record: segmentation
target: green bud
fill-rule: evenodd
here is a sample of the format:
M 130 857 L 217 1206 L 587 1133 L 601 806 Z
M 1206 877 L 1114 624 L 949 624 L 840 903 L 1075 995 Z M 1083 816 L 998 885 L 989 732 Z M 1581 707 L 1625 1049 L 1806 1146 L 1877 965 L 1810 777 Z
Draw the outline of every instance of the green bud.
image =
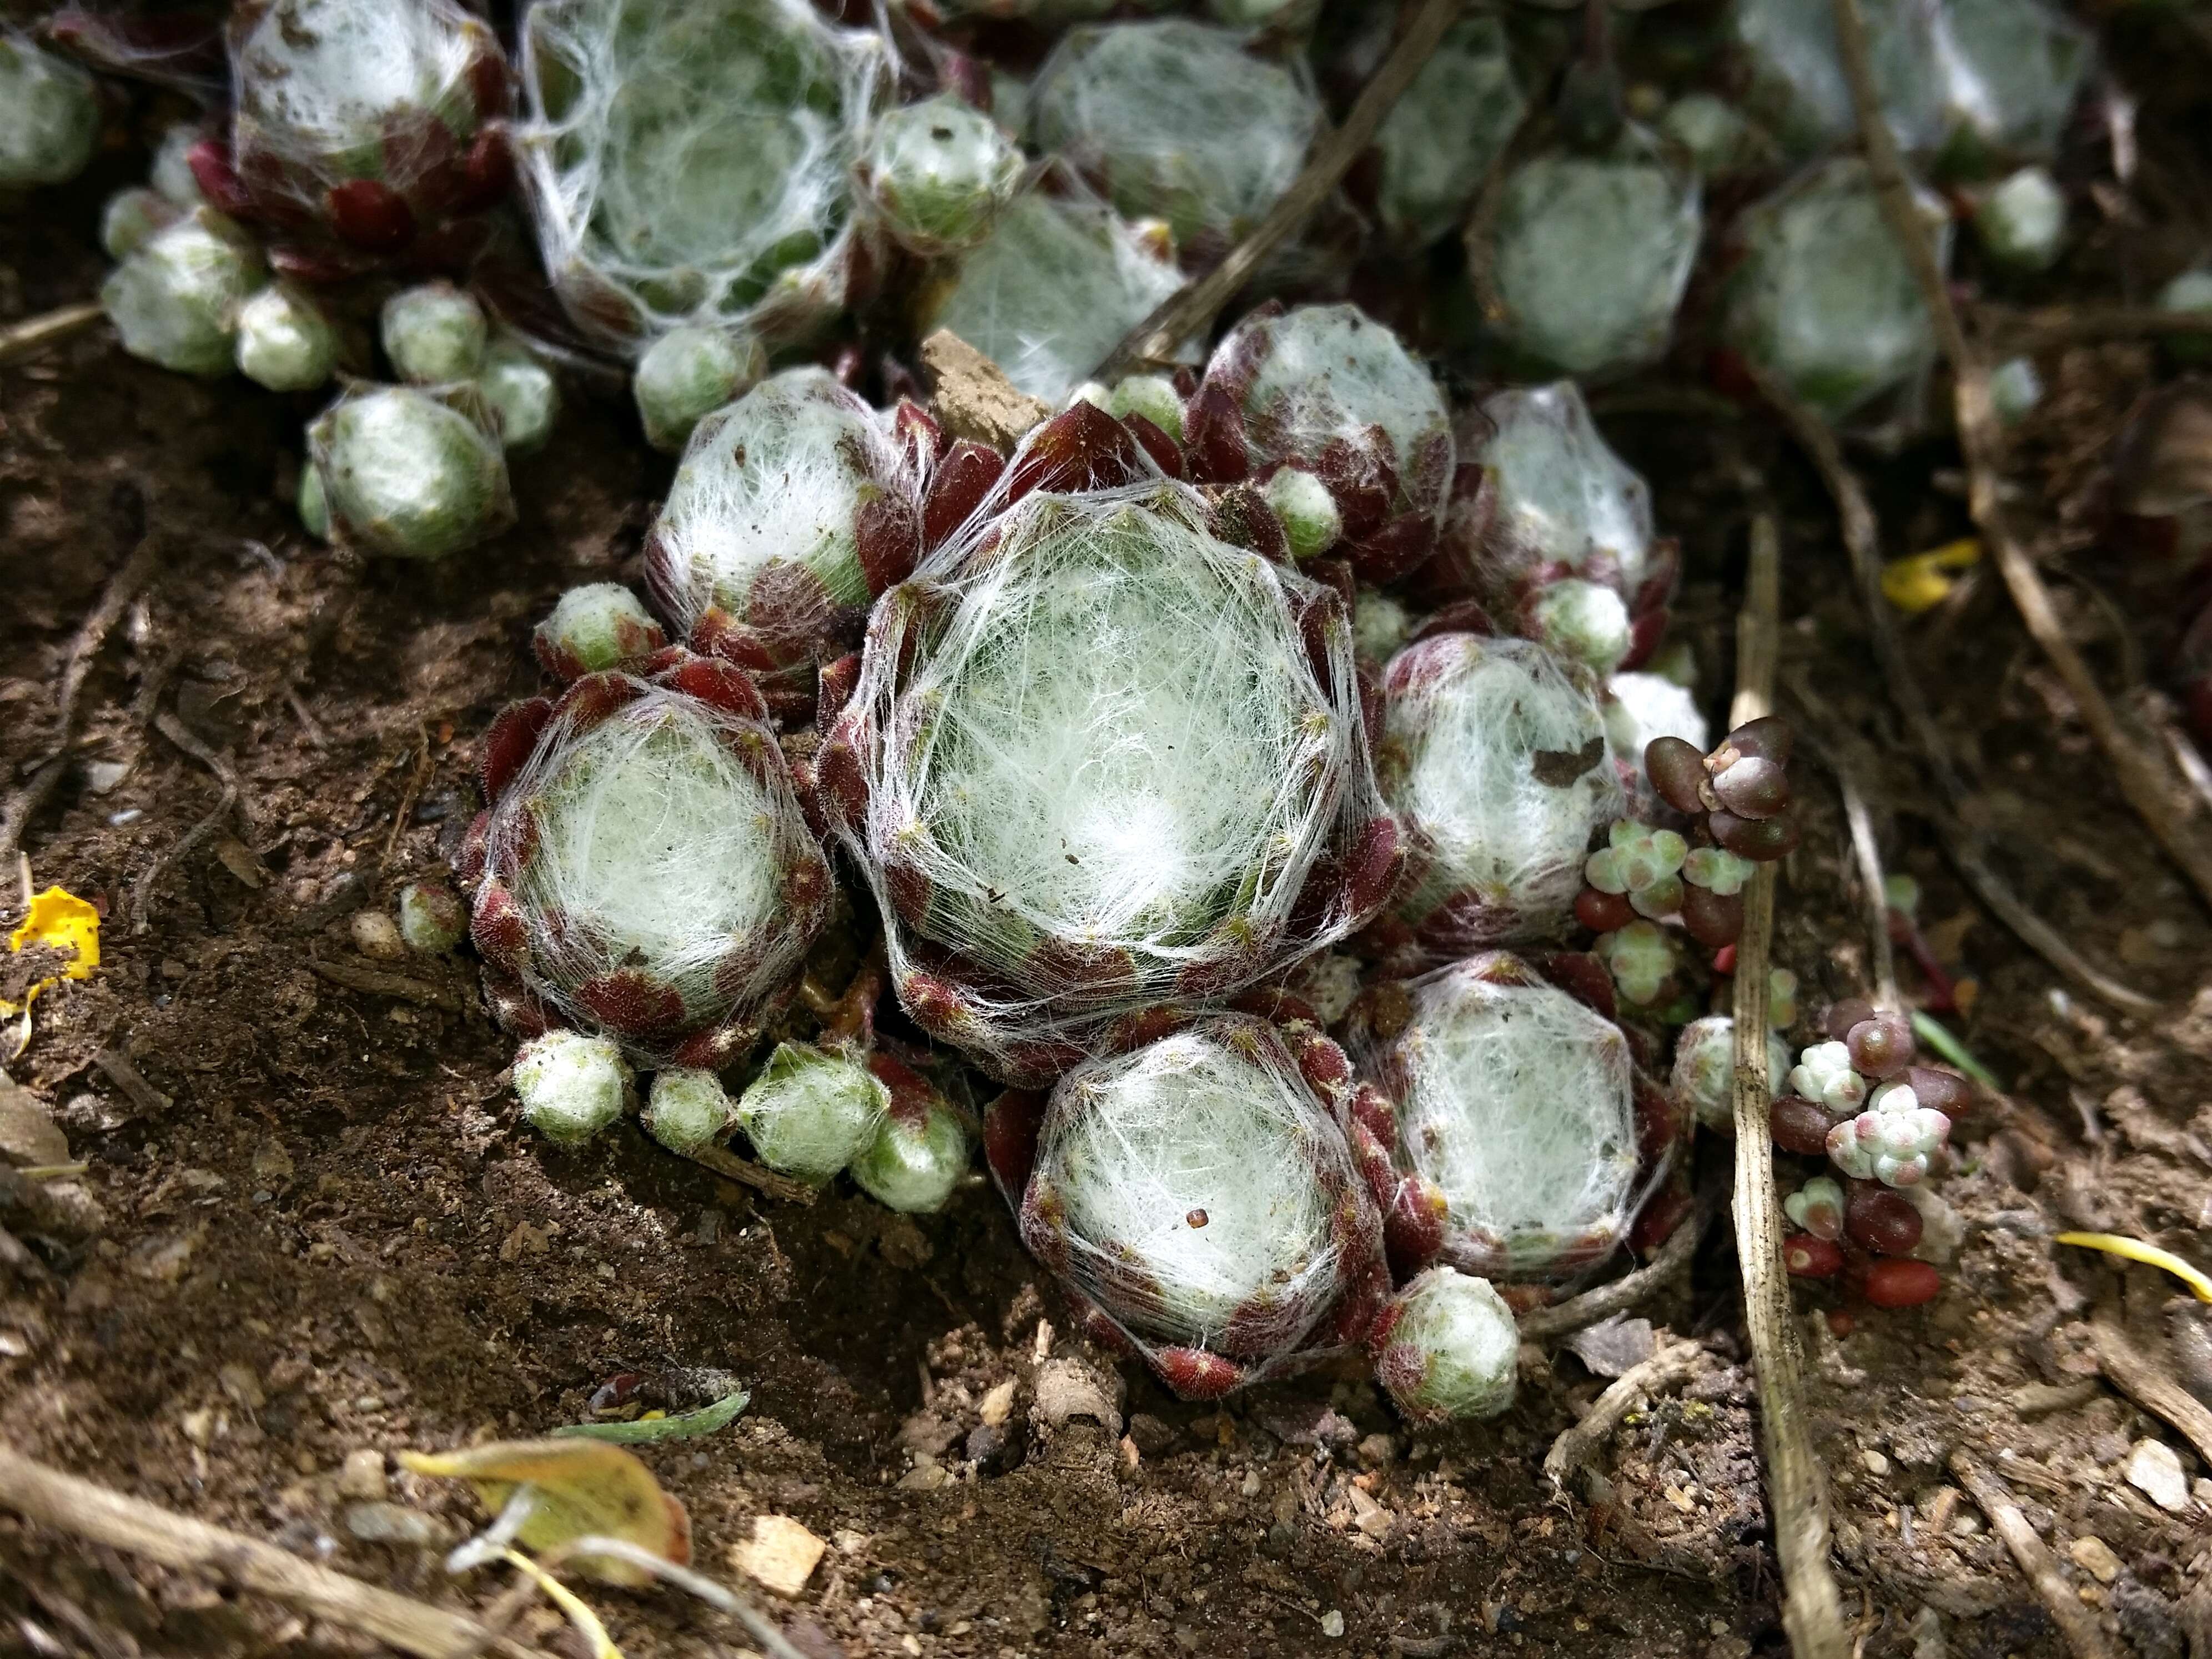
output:
M 970 248 L 983 238 L 1020 177 L 1024 161 L 1018 146 L 996 122 L 956 95 L 944 94 L 887 113 L 878 121 L 860 166 L 860 176 L 879 216 L 894 238 L 915 252 L 931 256 Z
M 441 558 L 495 534 L 512 521 L 513 511 L 504 459 L 481 400 L 471 388 L 454 388 L 439 395 L 410 387 L 367 386 L 347 392 L 308 428 L 310 451 L 325 488 L 334 530 L 371 551 L 405 558 Z
M 615 582 L 583 585 L 564 592 L 550 617 L 536 630 L 533 645 L 541 665 L 565 679 L 612 669 L 635 669 L 642 659 L 667 643 L 665 631 L 629 589 Z
M 1513 1314 L 1489 1281 L 1447 1267 L 1436 1267 L 1421 1273 L 1397 1294 L 1387 1339 L 1376 1357 L 1376 1373 L 1399 1408 L 1418 1423 L 1493 1417 L 1511 1407 L 1516 1395 L 1519 1335 Z
M 1674 951 L 1664 931 L 1650 921 L 1638 921 L 1597 940 L 1596 951 L 1613 977 L 1621 998 L 1633 1006 L 1644 1008 L 1656 1001 L 1674 974 Z
M 943 1206 L 969 1162 L 968 1133 L 957 1115 L 944 1104 L 933 1103 L 923 1123 L 916 1127 L 892 1115 L 883 1117 L 872 1140 L 849 1166 L 855 1182 L 870 1195 L 893 1210 L 911 1213 L 931 1212 Z
M 671 1068 L 658 1073 L 652 1082 L 643 1117 L 644 1127 L 664 1147 L 686 1157 L 716 1143 L 729 1129 L 733 1120 L 732 1104 L 714 1072 L 702 1069 Z
M 680 451 L 701 418 L 743 395 L 768 374 L 767 353 L 759 339 L 748 331 L 689 326 L 673 330 L 654 343 L 637 362 L 632 389 L 649 443 L 668 453 Z
M 1294 559 L 1310 559 L 1325 552 L 1341 538 L 1342 516 L 1333 495 L 1317 477 L 1300 468 L 1285 465 L 1276 471 L 1265 488 L 1266 500 L 1282 524 Z
M 1988 382 L 1991 403 L 2000 422 L 2008 427 L 2018 424 L 2040 403 L 2044 390 L 2042 380 L 2032 359 L 2022 356 L 2007 360 L 1991 371 Z
M 483 366 L 489 327 L 482 307 L 472 296 L 447 283 L 438 281 L 400 291 L 384 304 L 380 332 L 386 354 L 399 379 L 415 385 L 434 386 L 473 379 Z
M 181 210 L 188 210 L 207 204 L 189 164 L 189 153 L 202 137 L 202 130 L 194 124 L 179 122 L 168 127 L 155 151 L 149 175 L 149 183 L 159 194 Z
M 469 933 L 469 913 L 450 884 L 436 879 L 407 884 L 399 892 L 398 902 L 398 932 L 408 950 L 422 956 L 439 956 L 451 953 Z
M 1171 380 L 1158 375 L 1132 375 L 1119 381 L 1103 400 L 1103 406 L 1116 417 L 1139 414 L 1180 443 L 1184 436 L 1182 401 Z
M 828 1182 L 867 1149 L 889 1107 L 890 1090 L 862 1065 L 845 1054 L 798 1043 L 781 1042 L 736 1104 L 737 1117 L 761 1163 L 784 1174 L 813 1182 Z
M 263 282 L 260 254 L 235 223 L 204 208 L 186 216 L 149 236 L 103 283 L 100 300 L 130 354 L 179 372 L 209 377 L 227 374 L 234 368 L 236 315 L 245 301 Z
M 103 211 L 100 229 L 101 245 L 112 259 L 120 262 L 139 249 L 157 233 L 179 219 L 182 210 L 161 192 L 146 187 L 131 187 L 111 197 Z
M 1555 653 L 1585 665 L 1601 674 L 1608 673 L 1621 662 L 1632 641 L 1632 627 L 1625 602 L 1611 587 L 1572 578 L 1555 580 L 1542 590 L 1529 606 L 1534 635 Z
M 0 30 L 0 189 L 58 184 L 75 177 L 89 161 L 99 127 L 99 109 L 92 78 L 77 66 L 38 48 L 26 33 Z
M 258 290 L 246 301 L 238 312 L 235 356 L 238 369 L 249 379 L 270 390 L 279 392 L 307 391 L 325 384 L 334 369 L 338 346 L 335 330 L 315 303 L 290 285 L 276 282 Z
M 1661 132 L 1683 147 L 1698 173 L 1709 178 L 1739 171 L 1754 158 L 1757 145 L 1748 123 L 1731 102 L 1710 94 L 1692 94 L 1677 100 L 1668 107 L 1660 122 Z
M 318 540 L 327 542 L 331 539 L 331 528 L 326 493 L 319 468 L 311 457 L 302 464 L 297 485 L 296 510 L 303 528 Z
M 518 338 L 504 334 L 493 340 L 486 350 L 477 385 L 495 420 L 503 447 L 510 453 L 527 453 L 542 446 L 550 436 L 561 412 L 558 384 L 550 369 L 537 359 Z
M 2032 166 L 2020 169 L 1982 196 L 1974 207 L 1973 222 L 1981 242 L 1992 258 L 2026 270 L 2045 270 L 2056 261 L 2063 247 L 2066 228 L 2067 204 L 2064 195 L 2047 169 Z
M 589 1140 L 621 1117 L 634 1096 L 634 1078 L 617 1044 L 609 1039 L 564 1030 L 550 1031 L 525 1044 L 517 1055 L 511 1077 L 526 1121 L 559 1146 L 577 1146 Z

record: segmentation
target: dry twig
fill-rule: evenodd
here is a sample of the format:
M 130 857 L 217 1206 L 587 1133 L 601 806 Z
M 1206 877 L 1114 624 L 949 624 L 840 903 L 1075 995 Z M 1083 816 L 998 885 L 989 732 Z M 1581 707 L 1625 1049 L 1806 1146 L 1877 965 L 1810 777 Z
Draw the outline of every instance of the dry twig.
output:
M 1919 216 L 1900 155 L 1885 119 L 1872 76 L 1865 24 L 1857 0 L 1833 0 L 1842 65 L 1851 89 L 1862 141 L 1881 211 L 1917 283 L 1954 379 L 1955 425 L 1969 476 L 1969 509 L 2027 629 L 2064 682 L 2086 726 L 2109 761 L 2124 797 L 2208 904 L 2212 902 L 2212 853 L 2194 797 L 2178 786 L 2159 756 L 2126 730 L 2060 623 L 2051 595 L 2005 509 L 1999 488 L 2005 444 L 1990 398 L 1987 362 L 1967 337 Z
M 2008 351 L 2030 352 L 2062 345 L 2212 333 L 2212 310 L 2169 310 L 2148 307 L 2057 307 L 2025 312 L 1986 305 L 1977 308 L 1979 319 Z
M 0 813 L 0 866 L 11 865 L 30 818 L 50 795 L 67 769 L 69 751 L 81 723 L 80 703 L 83 684 L 107 636 L 158 562 L 160 543 L 155 536 L 145 533 L 103 591 L 99 600 L 82 623 L 65 654 L 55 701 L 58 720 L 49 754 Z
M 1534 1310 L 1518 1318 L 1519 1333 L 1524 1340 L 1545 1340 L 1566 1335 L 1642 1303 L 1685 1271 L 1693 1256 L 1707 1219 L 1707 1211 L 1703 1207 L 1683 1221 L 1648 1263 L 1621 1277 L 1553 1306 Z
M 1172 361 L 1182 343 L 1206 331 L 1224 306 L 1245 284 L 1270 252 L 1299 227 L 1340 182 L 1462 10 L 1465 0 L 1423 0 L 1399 40 L 1363 90 L 1342 125 L 1322 138 L 1299 176 L 1265 216 L 1218 264 L 1163 301 L 1117 344 L 1091 377 L 1109 383 L 1126 374 Z
M 49 1468 L 0 1446 L 0 1504 L 42 1525 L 185 1571 L 201 1572 L 374 1638 L 421 1659 L 471 1659 L 497 1639 L 473 1619 L 375 1587 L 304 1559 L 259 1540 L 185 1517 Z M 533 1651 L 507 1642 L 496 1644 L 508 1654 L 530 1656 Z
M 1824 757 L 1837 781 L 1844 810 L 1863 888 L 1868 925 L 1875 1006 L 1887 1011 L 1903 1008 L 1897 985 L 1894 951 L 1888 928 L 1888 905 L 1885 877 L 1869 807 L 1864 795 L 1839 754 Z
M 0 364 L 10 363 L 86 330 L 103 319 L 104 308 L 98 301 L 89 301 L 63 307 L 0 330 Z
M 2137 1013 L 2154 1011 L 2157 1002 L 2094 968 L 2005 883 L 1989 862 L 1980 835 L 1968 829 L 1964 810 L 1968 792 L 1898 633 L 1881 584 L 1880 526 L 1864 489 L 1844 455 L 1833 430 L 1780 380 L 1753 365 L 1750 368 L 1764 400 L 1778 413 L 1823 481 L 1838 511 L 1839 525 L 1883 679 L 1948 806 L 1944 812 L 1930 813 L 1951 862 L 1986 906 L 2018 937 L 2057 970 L 2118 1009 Z M 1816 702 L 1800 697 L 1801 714 L 1820 718 Z
M 1948 1466 L 2001 1536 L 2077 1659 L 2118 1659 L 2093 1612 L 2083 1605 L 2059 1570 L 2055 1560 L 2002 1482 L 1963 1449 L 1953 1452 Z
M 1555 1491 L 1564 1491 L 1569 1477 L 1589 1463 L 1601 1445 L 1639 1400 L 1686 1381 L 1694 1371 L 1704 1351 L 1693 1343 L 1674 1341 L 1621 1374 L 1594 1401 L 1587 1415 L 1560 1434 L 1547 1454 L 1543 1468 Z
M 2133 1342 L 2115 1309 L 2108 1306 L 2098 1311 L 2092 1322 L 2096 1355 L 2106 1377 L 2141 1407 L 2172 1425 L 2188 1438 L 2208 1463 L 2212 1463 L 2212 1409 L 2198 1400 Z
M 179 863 L 235 811 L 250 829 L 250 813 L 246 810 L 237 775 L 232 764 L 192 734 L 174 714 L 163 710 L 154 716 L 153 726 L 166 738 L 213 773 L 222 786 L 218 805 L 194 824 L 174 844 L 155 858 L 133 885 L 131 900 L 133 935 L 143 935 L 150 929 L 148 911 L 154 885 L 169 868 Z
M 370 994 L 392 997 L 412 1003 L 457 1012 L 465 1010 L 465 998 L 450 988 L 404 975 L 379 970 L 351 963 L 326 960 L 309 955 L 305 963 L 312 973 L 331 983 Z
M 1790 1285 L 1782 1261 L 1782 1214 L 1774 1176 L 1766 1047 L 1769 975 L 1777 866 L 1760 863 L 1746 890 L 1746 909 L 1735 979 L 1734 1025 L 1735 1214 L 1747 1328 L 1755 1370 L 1775 1543 L 1784 1587 L 1783 1622 L 1797 1659 L 1843 1659 L 1850 1651 L 1838 1589 L 1829 1563 L 1830 1527 L 1826 1486 L 1812 1443 Z M 1731 729 L 1771 713 L 1779 627 L 1779 529 L 1771 509 L 1753 516 L 1747 599 L 1739 617 L 1737 688 L 1728 720 Z
M 687 1158 L 729 1179 L 754 1188 L 767 1196 L 778 1200 L 811 1206 L 820 1195 L 820 1188 L 744 1159 L 722 1147 L 710 1146 L 684 1154 Z

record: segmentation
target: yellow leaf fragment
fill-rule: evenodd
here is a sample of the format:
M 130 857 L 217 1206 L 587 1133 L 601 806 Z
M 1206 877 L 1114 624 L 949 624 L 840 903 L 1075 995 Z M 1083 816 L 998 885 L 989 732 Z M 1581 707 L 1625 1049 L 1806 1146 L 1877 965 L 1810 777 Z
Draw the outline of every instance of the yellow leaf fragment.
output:
M 56 885 L 33 896 L 23 919 L 9 938 L 10 954 L 20 954 L 27 948 L 44 948 L 64 954 L 67 958 L 57 969 L 24 988 L 20 1002 L 0 997 L 0 1017 L 21 1021 L 13 1052 L 21 1054 L 30 1037 L 30 1008 L 40 994 L 64 979 L 80 980 L 88 977 L 100 963 L 99 935 L 100 918 L 97 907 Z
M 2126 1259 L 2160 1267 L 2182 1280 L 2200 1301 L 2212 1303 L 2212 1279 L 2193 1265 L 2161 1248 L 2124 1236 L 2081 1232 L 2065 1232 L 2054 1236 L 2057 1243 L 2093 1249 Z
M 624 1659 L 622 1651 L 613 1642 L 594 1611 L 559 1581 L 543 1571 L 533 1560 L 516 1550 L 503 1551 L 501 1558 L 531 1578 L 563 1613 L 586 1641 L 593 1659 Z
M 1972 568 L 1983 555 L 1978 540 L 1969 537 L 1922 553 L 1892 561 L 1884 566 L 1881 576 L 1882 591 L 1890 604 L 1906 615 L 1919 615 L 1947 599 L 1955 584 L 1955 573 Z
M 609 1536 L 629 1541 L 680 1566 L 690 1559 L 690 1522 L 682 1504 L 664 1492 L 643 1462 L 618 1446 L 586 1439 L 562 1438 L 488 1443 L 447 1454 L 399 1452 L 401 1465 L 418 1474 L 466 1480 L 489 1512 L 497 1516 L 520 1486 L 532 1487 L 535 1507 L 516 1535 L 521 1543 L 542 1552 L 585 1535 Z M 578 1559 L 577 1569 L 608 1582 L 632 1585 L 650 1582 L 650 1574 L 629 1564 L 592 1556 Z

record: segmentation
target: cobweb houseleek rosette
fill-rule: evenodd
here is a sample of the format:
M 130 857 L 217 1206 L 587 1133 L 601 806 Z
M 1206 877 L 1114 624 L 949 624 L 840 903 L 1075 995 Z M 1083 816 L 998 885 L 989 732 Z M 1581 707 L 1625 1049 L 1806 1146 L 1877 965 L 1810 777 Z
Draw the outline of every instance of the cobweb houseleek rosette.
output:
M 842 309 L 876 264 L 871 225 L 857 208 L 851 176 L 871 118 L 890 92 L 890 61 L 881 36 L 831 27 L 804 0 L 680 0 L 646 8 L 611 0 L 537 0 L 523 21 L 520 65 L 528 116 L 518 133 L 521 180 L 547 272 L 571 319 L 608 348 L 635 356 L 659 337 L 685 323 L 749 329 L 773 345 L 803 340 Z
M 911 571 L 921 550 L 918 455 L 893 437 L 891 417 L 878 414 L 823 370 L 811 367 L 785 370 L 699 422 L 684 450 L 668 495 L 646 540 L 646 578 L 659 608 L 695 649 L 726 658 L 756 676 L 777 701 L 787 693 L 811 700 L 814 647 L 840 630 L 854 636 L 868 605 Z
M 882 899 L 900 1000 L 925 1028 L 1009 1080 L 1046 1082 L 1090 1051 L 1141 1042 L 1161 1007 L 1221 1000 L 1358 927 L 1386 898 L 1398 872 L 1397 835 L 1372 782 L 1343 606 L 1333 592 L 1221 538 L 1210 502 L 1192 488 L 1152 477 L 1139 447 L 1068 463 L 1097 489 L 1069 495 L 1030 487 L 1072 429 L 1129 430 L 1085 404 L 1036 434 L 961 530 L 876 609 L 850 701 L 830 724 L 818 767 L 820 800 Z
M 1356 1085 L 1341 1050 L 1310 1026 L 1279 1028 L 1246 1015 L 1211 1014 L 1126 1055 L 1091 1060 L 1062 1079 L 1047 1097 L 1012 1091 L 990 1108 L 984 1139 L 994 1176 L 1015 1207 L 1024 1243 L 1075 1297 L 1089 1332 L 1121 1352 L 1135 1353 L 1182 1397 L 1210 1400 L 1290 1367 L 1303 1355 L 1362 1340 L 1390 1291 L 1382 1245 L 1382 1212 L 1395 1186 L 1387 1145 L 1389 1110 L 1372 1091 Z
M 1444 631 L 1408 646 L 1390 660 L 1382 675 L 1383 713 L 1376 772 L 1407 837 L 1408 867 L 1383 941 L 1403 960 L 1436 962 L 1494 944 L 1555 936 L 1563 930 L 1575 900 L 1591 834 L 1620 815 L 1624 796 L 1588 678 L 1533 642 Z
M 1611 1021 L 1509 952 L 1485 952 L 1407 983 L 1408 1018 L 1387 1041 L 1360 1045 L 1360 1070 L 1395 1107 L 1398 1166 L 1409 1182 L 1392 1215 L 1392 1261 L 1401 1271 L 1433 1259 L 1492 1279 L 1559 1280 L 1595 1266 L 1622 1242 L 1642 1200 L 1672 1165 L 1686 1122 L 1665 1092 L 1637 1073 L 1626 1036 Z
M 569 1023 L 605 1032 L 642 1061 L 713 1069 L 751 1045 L 760 1021 L 787 996 L 807 947 L 825 921 L 833 896 L 830 866 L 803 820 L 757 689 L 732 665 L 672 647 L 653 658 L 651 679 L 614 672 L 586 674 L 554 701 L 539 698 L 511 706 L 485 734 L 481 769 L 489 806 L 465 850 L 463 874 L 477 881 L 471 935 L 487 963 L 487 998 L 513 1030 Z

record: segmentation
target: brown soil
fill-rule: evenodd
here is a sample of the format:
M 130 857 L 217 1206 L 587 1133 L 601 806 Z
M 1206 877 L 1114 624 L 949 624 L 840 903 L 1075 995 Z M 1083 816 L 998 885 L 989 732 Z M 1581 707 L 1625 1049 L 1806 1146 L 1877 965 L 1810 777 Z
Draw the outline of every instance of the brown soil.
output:
M 98 900 L 106 914 L 100 971 L 48 996 L 15 1076 L 67 1131 L 85 1206 L 0 1280 L 0 1438 L 38 1458 L 404 1589 L 483 1605 L 494 1586 L 445 1581 L 435 1548 L 359 1540 L 363 1474 L 338 1485 L 346 1455 L 532 1434 L 579 1418 L 609 1378 L 640 1373 L 647 1403 L 694 1404 L 706 1369 L 751 1387 L 752 1407 L 726 1433 L 643 1454 L 691 1514 L 701 1565 L 718 1575 L 757 1515 L 794 1516 L 831 1547 L 787 1617 L 810 1651 L 878 1655 L 1742 1655 L 1781 1645 L 1728 1230 L 1716 1226 L 1688 1285 L 1646 1311 L 1710 1350 L 1692 1384 L 1632 1419 L 1601 1455 L 1607 1502 L 1555 1500 L 1539 1472 L 1545 1449 L 1604 1384 L 1565 1350 L 1530 1359 L 1520 1404 L 1497 1424 L 1410 1434 L 1354 1370 L 1315 1372 L 1207 1408 L 1179 1404 L 1127 1370 L 1127 1436 L 1032 1412 L 1040 1359 L 1073 1352 L 1064 1314 L 979 1175 L 943 1214 L 908 1222 L 844 1192 L 808 1208 L 763 1202 L 625 1130 L 580 1153 L 559 1152 L 518 1125 L 501 1076 L 512 1050 L 478 1008 L 468 964 L 397 966 L 431 988 L 422 1000 L 346 989 L 315 966 L 356 967 L 348 919 L 441 862 L 472 810 L 471 747 L 502 701 L 535 689 L 526 630 L 568 584 L 631 576 L 641 529 L 666 475 L 615 409 L 582 405 L 515 478 L 522 524 L 444 569 L 361 563 L 303 539 L 282 500 L 307 404 L 153 370 L 96 333 L 0 374 L 0 744 L 9 785 L 46 748 L 59 653 L 144 526 L 160 547 L 157 573 L 94 668 L 76 769 L 25 837 L 35 878 Z M 2122 803 L 2063 696 L 1985 571 L 1911 634 L 2012 880 L 2091 957 L 2166 1002 L 2162 1018 L 2124 1021 L 2066 986 L 1971 901 L 1918 811 L 1929 799 L 1874 674 L 1826 503 L 1795 459 L 1757 430 L 1741 438 L 1787 505 L 1784 672 L 1853 734 L 1892 863 L 1921 879 L 1929 935 L 1979 992 L 1958 1030 L 2008 1090 L 1966 1126 L 1969 1167 L 1944 1187 L 1968 1233 L 1941 1298 L 1831 1334 L 1825 1294 L 1802 1295 L 1820 1449 L 1835 1488 L 1839 1569 L 1868 1655 L 2055 1655 L 2063 1650 L 2035 1596 L 1944 1468 L 1960 1445 L 2002 1474 L 2079 1588 L 2142 1659 L 2212 1655 L 2212 1486 L 2175 1434 L 2094 1380 L 2085 1320 L 2118 1283 L 2100 1260 L 2039 1237 L 2051 1221 L 2094 1225 L 2212 1255 L 2212 941 L 2203 914 Z M 96 1655 L 361 1651 L 342 1632 L 0 1521 L 0 1651 Z M 1709 428 L 1671 417 L 1612 423 L 1691 550 L 1683 623 L 1722 702 L 1742 505 Z M 1787 864 L 1776 959 L 1801 975 L 1808 1011 L 1864 988 L 1863 927 L 1833 787 L 1806 769 L 1806 846 Z M 88 293 L 99 277 L 88 187 L 21 219 L 0 308 L 29 314 Z M 2069 363 L 2040 438 L 2054 478 L 2100 444 L 2151 362 L 2119 349 Z M 734 1628 L 669 1593 L 593 1595 L 631 1656 L 741 1650 Z M 1881 478 L 1893 547 L 1928 547 L 1960 532 L 1960 502 L 1925 483 L 1940 458 L 1907 454 Z M 130 921 L 142 875 L 219 801 L 217 778 L 151 723 L 159 710 L 237 770 L 241 809 L 153 884 L 143 934 Z M 2142 1437 L 2174 1443 L 2196 1488 L 2182 1513 L 2159 1510 L 2122 1473 Z M 393 1473 L 391 1492 L 456 1540 L 473 1513 L 460 1493 Z M 2069 584 L 2067 620 L 2108 671 L 2121 661 L 2106 612 Z M 984 1395 L 1010 1379 L 1018 1395 L 1003 1435 L 979 1430 Z M 565 1654 L 574 1638 L 544 1613 L 523 1633 Z M 2073 1565 L 2094 1534 L 2118 1576 Z

